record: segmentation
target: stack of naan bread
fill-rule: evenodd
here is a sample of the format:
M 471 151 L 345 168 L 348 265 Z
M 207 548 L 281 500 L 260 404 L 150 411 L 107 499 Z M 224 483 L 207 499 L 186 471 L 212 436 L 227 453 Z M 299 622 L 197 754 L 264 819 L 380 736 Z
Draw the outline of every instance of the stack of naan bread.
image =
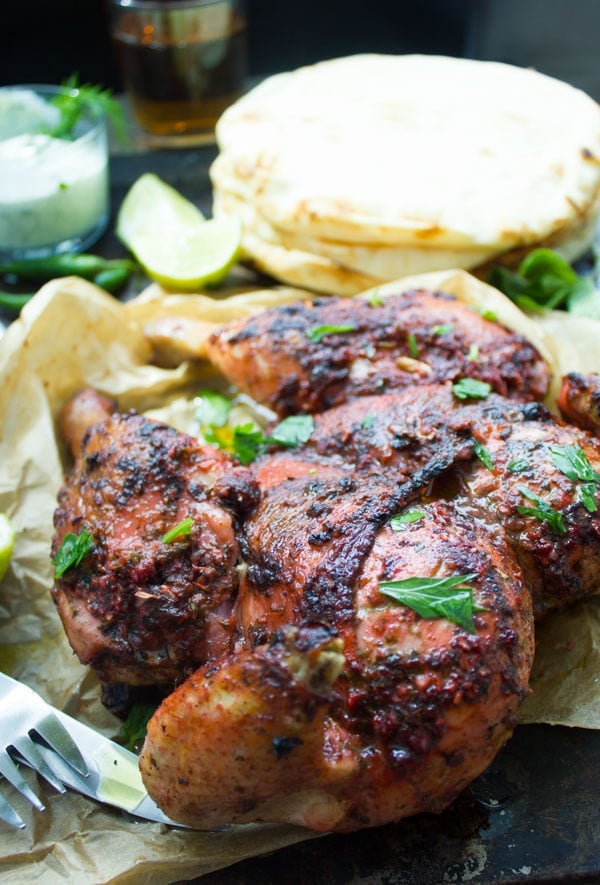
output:
M 358 55 L 324 62 L 268 78 L 229 108 L 217 124 L 219 154 L 211 169 L 215 216 L 239 215 L 243 223 L 243 254 L 255 267 L 281 281 L 326 293 L 351 294 L 409 274 L 449 268 L 482 269 L 492 261 L 513 265 L 531 248 L 547 244 L 571 261 L 584 252 L 594 237 L 600 202 L 600 108 L 588 95 L 565 83 L 536 72 L 504 64 L 434 56 Z

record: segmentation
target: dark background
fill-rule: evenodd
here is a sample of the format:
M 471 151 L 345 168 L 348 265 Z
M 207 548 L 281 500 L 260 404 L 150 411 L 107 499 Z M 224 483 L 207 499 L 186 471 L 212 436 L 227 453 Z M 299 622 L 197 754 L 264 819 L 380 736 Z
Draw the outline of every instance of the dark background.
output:
M 600 65 L 597 60 L 600 29 L 600 0 L 414 0 L 302 0 L 301 4 L 286 0 L 248 0 L 250 75 L 259 76 L 335 56 L 367 51 L 392 53 L 424 52 L 507 61 L 532 67 L 574 83 L 600 100 Z M 0 3 L 1 46 L 0 55 L 0 85 L 37 82 L 58 83 L 77 70 L 83 82 L 101 83 L 119 92 L 122 87 L 108 35 L 104 0 L 30 0 L 26 3 L 6 0 Z

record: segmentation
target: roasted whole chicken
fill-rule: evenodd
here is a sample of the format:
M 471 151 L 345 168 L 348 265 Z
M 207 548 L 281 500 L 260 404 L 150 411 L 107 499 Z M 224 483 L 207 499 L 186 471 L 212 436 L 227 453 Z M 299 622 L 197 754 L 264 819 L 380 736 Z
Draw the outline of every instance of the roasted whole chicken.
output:
M 59 496 L 53 545 L 55 561 L 67 536 L 87 531 L 90 541 L 80 560 L 56 579 L 54 595 L 69 638 L 81 660 L 94 666 L 104 683 L 155 684 L 173 687 L 150 721 L 139 764 L 149 793 L 171 818 L 202 829 L 253 821 L 286 821 L 320 831 L 350 831 L 445 808 L 488 764 L 513 731 L 533 660 L 535 618 L 597 590 L 600 564 L 600 443 L 587 431 L 556 419 L 538 401 L 548 388 L 549 370 L 531 344 L 444 294 L 418 291 L 384 299 L 328 299 L 277 309 L 220 330 L 210 339 L 209 355 L 232 383 L 281 415 L 311 414 L 311 434 L 298 445 L 280 445 L 266 427 L 265 445 L 247 467 L 229 454 L 134 413 L 118 416 L 113 404 L 91 391 L 81 392 L 63 411 L 60 429 L 74 451 L 75 465 Z

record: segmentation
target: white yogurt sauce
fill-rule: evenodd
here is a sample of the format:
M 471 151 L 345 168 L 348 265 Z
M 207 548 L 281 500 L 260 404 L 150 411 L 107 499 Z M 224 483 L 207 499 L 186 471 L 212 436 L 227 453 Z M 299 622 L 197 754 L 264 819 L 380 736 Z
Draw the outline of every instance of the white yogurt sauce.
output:
M 108 212 L 108 175 L 105 133 L 94 130 L 73 141 L 55 138 L 48 135 L 23 133 L 6 138 L 9 123 L 3 112 L 3 131 L 0 136 L 0 168 L 0 252 L 35 250 L 78 238 L 92 230 Z

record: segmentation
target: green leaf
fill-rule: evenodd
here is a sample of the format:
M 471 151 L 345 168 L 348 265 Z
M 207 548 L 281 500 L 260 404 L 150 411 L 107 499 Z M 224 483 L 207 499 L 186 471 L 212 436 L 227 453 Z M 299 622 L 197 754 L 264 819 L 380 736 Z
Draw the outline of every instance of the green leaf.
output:
M 361 426 L 366 429 L 373 429 L 376 423 L 377 419 L 377 415 L 373 412 L 369 412 L 369 413 L 365 415 L 361 422 Z
M 137 752 L 140 744 L 145 738 L 147 730 L 147 724 L 155 711 L 156 706 L 145 702 L 137 702 L 131 708 L 126 719 L 123 723 L 117 737 L 118 742 L 123 745 L 132 752 Z
M 566 306 L 570 309 L 583 311 L 596 308 L 596 301 L 592 296 L 595 288 L 590 280 L 578 275 L 568 262 L 551 249 L 542 248 L 531 251 L 521 263 L 516 273 L 501 267 L 495 267 L 489 277 L 489 282 L 505 294 L 522 309 L 536 311 L 552 309 Z
M 479 359 L 480 348 L 478 344 L 471 344 L 467 357 L 468 361 L 475 362 Z
M 552 461 L 557 469 L 573 482 L 578 481 L 590 483 L 600 483 L 600 474 L 594 470 L 585 453 L 579 445 L 575 444 L 573 445 L 555 446 L 551 447 Z
M 491 322 L 498 322 L 498 318 L 497 314 L 493 311 L 487 308 L 471 305 L 471 309 L 477 313 L 484 319 Z
M 379 583 L 380 592 L 414 610 L 423 618 L 445 618 L 474 633 L 473 612 L 485 610 L 474 603 L 471 589 L 464 585 L 475 578 L 476 574 L 468 574 L 443 578 L 423 577 L 413 577 L 398 581 L 383 581 Z
M 470 398 L 486 398 L 492 390 L 490 383 L 467 377 L 460 379 L 452 385 L 452 392 L 457 398 L 462 400 Z
M 242 464 L 247 465 L 254 461 L 263 448 L 265 443 L 265 438 L 261 429 L 256 427 L 252 422 L 243 425 L 239 425 L 233 428 L 233 435 L 232 448 L 234 453 Z
M 294 447 L 306 443 L 311 436 L 314 430 L 314 418 L 310 415 L 293 415 L 284 419 L 277 425 L 269 436 L 265 438 L 265 442 Z
M 118 138 L 123 142 L 127 140 L 126 135 L 125 118 L 123 109 L 117 100 L 113 98 L 111 90 L 92 84 L 80 84 L 78 74 L 74 74 L 61 84 L 60 92 L 52 102 L 60 112 L 60 121 L 49 134 L 57 138 L 64 138 L 72 135 L 74 127 L 83 114 L 88 113 L 98 116 L 105 116 L 109 119 Z
M 419 355 L 419 349 L 417 341 L 415 336 L 413 333 L 409 333 L 407 337 L 407 341 L 409 349 L 410 354 L 413 359 L 418 359 Z
M 208 390 L 202 390 L 194 400 L 195 414 L 196 419 L 201 427 L 223 427 L 227 422 L 232 405 L 231 401 L 224 396 L 214 391 Z
M 305 331 L 306 336 L 315 343 L 320 343 L 324 337 L 333 334 L 340 334 L 348 332 L 356 331 L 357 326 L 353 323 L 347 323 L 349 324 L 335 325 L 319 325 Z
M 570 294 L 567 303 L 567 310 L 574 315 L 600 320 L 600 293 L 594 286 L 590 280 L 582 277 L 581 282 Z
M 368 297 L 368 304 L 371 306 L 380 306 L 384 304 L 384 299 L 379 293 L 379 289 L 374 289 L 376 290 L 372 291 Z
M 60 547 L 56 554 L 52 559 L 52 563 L 55 567 L 54 576 L 55 579 L 62 577 L 67 570 L 73 567 L 78 566 L 93 547 L 93 539 L 91 534 L 87 530 L 83 529 L 79 535 L 72 533 L 68 533 L 63 539 Z
M 402 531 L 406 525 L 420 521 L 425 516 L 424 512 L 417 509 L 411 509 L 390 518 L 390 526 L 394 532 Z
M 191 535 L 193 529 L 194 521 L 191 517 L 186 517 L 163 535 L 162 540 L 165 544 L 168 544 L 180 537 Z
M 579 498 L 588 512 L 593 513 L 597 512 L 598 508 L 596 497 L 597 486 L 591 483 L 586 483 L 578 488 L 578 492 Z
M 493 471 L 494 465 L 491 454 L 487 448 L 479 441 L 475 440 L 473 446 L 474 453 L 481 462 L 488 470 Z
M 535 507 L 517 506 L 516 510 L 520 515 L 531 516 L 546 522 L 550 525 L 553 530 L 562 535 L 566 534 L 566 526 L 563 514 L 553 509 L 550 504 L 526 487 L 522 486 L 517 487 L 521 494 L 536 505 Z
M 507 467 L 508 470 L 514 473 L 521 473 L 527 470 L 530 464 L 524 459 L 515 459 L 508 464 Z
M 438 324 L 431 327 L 431 334 L 435 336 L 440 336 L 454 332 L 454 326 L 450 324 Z

